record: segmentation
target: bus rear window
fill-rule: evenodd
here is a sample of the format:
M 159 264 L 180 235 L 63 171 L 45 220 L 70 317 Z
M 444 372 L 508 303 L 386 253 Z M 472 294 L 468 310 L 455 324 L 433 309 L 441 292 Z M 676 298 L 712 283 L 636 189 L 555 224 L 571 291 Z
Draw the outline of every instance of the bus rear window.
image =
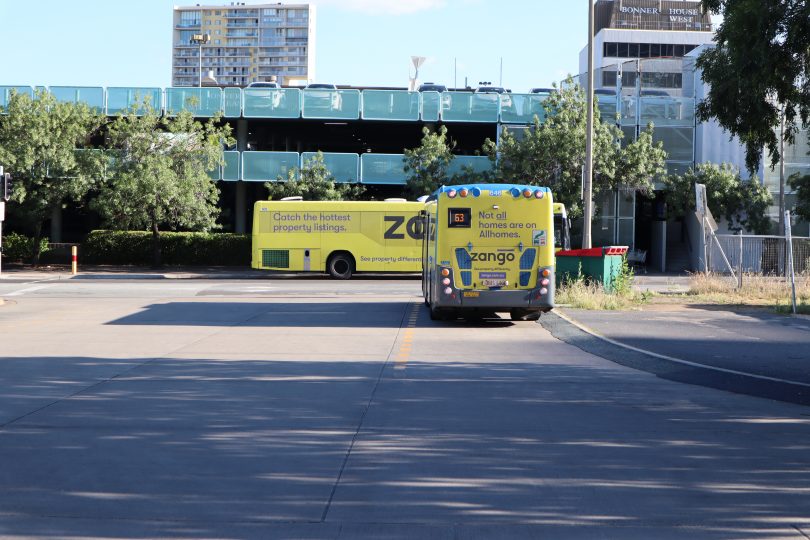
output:
M 450 208 L 448 211 L 448 227 L 453 228 L 471 228 L 471 208 Z

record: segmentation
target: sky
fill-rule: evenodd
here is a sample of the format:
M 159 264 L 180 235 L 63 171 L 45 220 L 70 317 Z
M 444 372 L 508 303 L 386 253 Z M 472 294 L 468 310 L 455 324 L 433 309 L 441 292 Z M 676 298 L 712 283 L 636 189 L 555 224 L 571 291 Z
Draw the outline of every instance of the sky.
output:
M 471 87 L 484 80 L 499 85 L 501 60 L 503 64 L 503 85 L 518 93 L 549 85 L 577 72 L 579 51 L 587 44 L 587 2 L 567 0 L 311 0 L 317 7 L 316 42 L 316 81 L 361 86 L 406 86 L 412 73 L 411 55 L 429 58 L 420 70 L 420 81 L 462 86 L 466 79 Z M 172 6 L 197 4 L 180 0 L 0 0 L 0 85 L 87 86 L 164 86 L 171 86 Z M 211 0 L 199 2 L 206 5 L 221 4 Z M 244 0 L 249 5 L 263 2 Z

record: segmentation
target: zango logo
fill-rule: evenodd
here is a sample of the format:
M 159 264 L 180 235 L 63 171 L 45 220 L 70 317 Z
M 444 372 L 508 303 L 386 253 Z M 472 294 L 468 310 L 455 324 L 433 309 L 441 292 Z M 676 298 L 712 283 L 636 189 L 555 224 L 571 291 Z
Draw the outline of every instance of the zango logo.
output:
M 507 262 L 513 262 L 515 259 L 515 254 L 502 252 L 495 253 L 491 252 L 485 252 L 481 253 L 471 253 L 471 260 L 479 262 L 497 262 L 499 265 L 503 265 Z
M 405 234 L 400 231 L 404 223 L 405 225 L 405 231 L 411 239 L 418 240 L 422 238 L 424 228 L 422 219 L 418 216 L 413 216 L 405 223 L 406 216 L 395 216 L 389 215 L 383 217 L 385 222 L 390 224 L 384 234 L 384 239 L 405 239 Z

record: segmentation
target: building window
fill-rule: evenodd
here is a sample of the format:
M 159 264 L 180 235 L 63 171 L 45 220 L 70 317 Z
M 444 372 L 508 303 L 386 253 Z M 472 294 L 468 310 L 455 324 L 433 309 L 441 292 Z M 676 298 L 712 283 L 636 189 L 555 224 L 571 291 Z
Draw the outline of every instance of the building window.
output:
M 696 48 L 698 46 L 692 45 L 649 43 L 634 43 L 612 42 L 605 42 L 603 45 L 603 57 L 634 58 L 645 58 L 670 57 L 681 58 Z
M 642 58 L 649 58 L 650 56 L 650 44 L 646 43 L 642 43 L 644 44 L 639 44 L 639 57 Z

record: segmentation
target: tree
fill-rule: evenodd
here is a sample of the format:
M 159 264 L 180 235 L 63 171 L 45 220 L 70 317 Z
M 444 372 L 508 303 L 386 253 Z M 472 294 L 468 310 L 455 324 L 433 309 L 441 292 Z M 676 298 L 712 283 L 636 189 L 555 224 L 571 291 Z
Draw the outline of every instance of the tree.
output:
M 430 131 L 427 127 L 423 128 L 423 136 L 420 146 L 413 149 L 405 149 L 404 168 L 407 175 L 406 182 L 406 189 L 409 194 L 416 197 L 432 193 L 447 181 L 449 166 L 454 158 L 452 152 L 454 144 L 448 141 L 446 126 L 441 126 L 438 133 Z
M 702 53 L 696 63 L 703 71 L 703 80 L 710 85 L 708 95 L 698 106 L 698 117 L 704 121 L 714 117 L 729 132 L 739 137 L 746 147 L 746 167 L 752 172 L 759 168 L 763 148 L 767 148 L 773 163 L 780 161 L 779 139 L 775 130 L 779 127 L 782 114 L 785 120 L 785 140 L 792 144 L 799 129 L 799 119 L 806 124 L 810 118 L 810 22 L 810 3 L 806 0 L 703 0 L 703 7 L 724 18 L 715 35 L 717 46 Z
M 265 186 L 268 190 L 270 199 L 280 199 L 285 197 L 300 196 L 306 200 L 319 201 L 356 200 L 365 192 L 362 186 L 353 184 L 336 183 L 324 163 L 323 153 L 319 151 L 316 155 L 304 162 L 300 170 L 294 168 L 288 171 L 288 175 L 286 179 L 279 177 L 278 181 L 265 183 Z
M 806 221 L 810 221 L 810 175 L 801 176 L 797 173 L 789 177 L 789 183 L 792 189 L 795 190 L 796 200 L 795 213 Z
M 58 102 L 48 91 L 38 90 L 34 97 L 21 93 L 12 93 L 4 115 L 0 117 L 0 162 L 15 178 L 15 187 L 11 201 L 19 206 L 21 212 L 30 222 L 34 238 L 34 264 L 38 263 L 44 222 L 50 218 L 53 212 L 69 201 L 80 204 L 89 191 L 95 186 L 104 169 L 104 158 L 100 151 L 92 149 L 91 141 L 104 119 L 84 104 Z
M 223 145 L 232 144 L 229 125 L 219 125 L 218 118 L 212 118 L 205 125 L 195 120 L 189 111 L 183 111 L 175 117 L 162 116 L 146 102 L 117 117 L 108 128 L 108 147 L 116 151 L 116 158 L 111 161 L 111 176 L 101 189 L 93 205 L 105 219 L 108 225 L 116 229 L 146 229 L 152 232 L 154 265 L 161 264 L 160 233 L 163 228 L 207 231 L 216 227 L 218 189 L 209 174 L 223 163 Z
M 496 165 L 495 175 L 500 181 L 550 186 L 555 199 L 564 203 L 573 217 L 583 214 L 580 201 L 581 191 L 582 167 L 585 160 L 585 150 L 587 115 L 587 104 L 582 88 L 570 84 L 550 95 L 544 103 L 547 118 L 542 124 L 536 116 L 532 126 L 519 139 L 504 129 L 498 146 L 488 139 L 484 149 Z M 621 148 L 622 131 L 612 123 L 600 122 L 599 108 L 595 108 L 594 136 L 593 140 L 594 170 L 593 196 L 597 196 L 602 191 L 623 186 L 647 193 L 652 191 L 654 177 L 664 174 L 666 155 L 661 143 L 653 144 L 651 126 L 634 141 Z
M 732 227 L 738 226 L 759 234 L 768 234 L 772 225 L 767 213 L 768 206 L 772 204 L 772 197 L 770 193 L 755 176 L 746 181 L 742 180 L 737 169 L 729 164 L 720 165 L 705 163 L 687 171 L 684 175 L 673 175 L 665 179 L 669 211 L 677 216 L 684 216 L 687 212 L 695 210 L 695 182 L 706 185 L 707 205 L 714 216 L 725 218 Z

